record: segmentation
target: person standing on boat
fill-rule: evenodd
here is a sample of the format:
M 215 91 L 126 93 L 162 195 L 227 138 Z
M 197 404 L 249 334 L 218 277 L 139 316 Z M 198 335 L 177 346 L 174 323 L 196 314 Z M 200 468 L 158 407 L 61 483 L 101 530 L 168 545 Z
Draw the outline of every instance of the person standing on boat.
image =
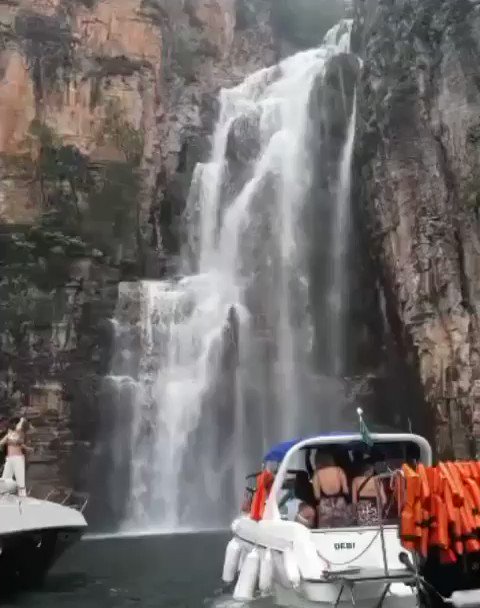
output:
M 2 476 L 2 480 L 10 480 L 15 479 L 17 486 L 19 496 L 26 496 L 25 477 L 25 453 L 31 449 L 26 446 L 25 441 L 25 434 L 28 423 L 26 418 L 12 417 L 9 422 L 8 432 L 0 442 L 0 446 L 6 446 L 7 453 Z
M 385 490 L 381 481 L 377 479 L 373 465 L 370 463 L 365 463 L 362 471 L 360 475 L 354 478 L 352 485 L 352 502 L 356 511 L 357 525 L 364 526 L 378 524 L 380 518 L 379 507 L 382 512 L 387 501 Z
M 321 450 L 317 450 L 315 458 L 315 463 L 316 469 L 313 475 L 312 481 L 314 494 L 317 501 L 318 521 L 318 527 L 331 527 L 347 525 L 350 520 L 350 511 L 346 500 L 349 494 L 348 483 L 346 475 L 344 471 L 341 467 L 336 466 L 333 456 L 329 453 Z

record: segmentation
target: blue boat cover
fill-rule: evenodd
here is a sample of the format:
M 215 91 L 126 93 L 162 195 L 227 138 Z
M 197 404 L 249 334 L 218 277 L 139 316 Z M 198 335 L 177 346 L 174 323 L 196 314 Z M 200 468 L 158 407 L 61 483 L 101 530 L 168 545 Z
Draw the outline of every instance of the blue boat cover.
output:
M 266 462 L 281 462 L 289 450 L 295 445 L 301 441 L 301 439 L 296 439 L 294 440 L 286 441 L 278 444 L 272 447 L 269 452 L 265 455 L 263 461 Z
M 287 441 L 282 442 L 272 447 L 263 458 L 263 462 L 281 462 L 289 450 L 298 443 L 306 439 L 308 439 L 318 436 L 316 435 L 313 436 L 305 437 Z M 352 434 L 351 430 L 350 432 L 338 432 L 324 433 L 323 436 L 328 437 L 340 436 L 350 434 Z

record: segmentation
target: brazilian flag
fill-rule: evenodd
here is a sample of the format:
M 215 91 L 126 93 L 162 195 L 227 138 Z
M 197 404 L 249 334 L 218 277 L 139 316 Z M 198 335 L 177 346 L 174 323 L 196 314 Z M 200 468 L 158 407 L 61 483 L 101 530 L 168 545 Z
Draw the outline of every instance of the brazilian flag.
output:
M 357 408 L 357 413 L 359 417 L 359 423 L 360 433 L 363 441 L 367 446 L 371 448 L 374 444 L 374 443 L 369 430 L 363 418 L 363 411 L 361 408 Z

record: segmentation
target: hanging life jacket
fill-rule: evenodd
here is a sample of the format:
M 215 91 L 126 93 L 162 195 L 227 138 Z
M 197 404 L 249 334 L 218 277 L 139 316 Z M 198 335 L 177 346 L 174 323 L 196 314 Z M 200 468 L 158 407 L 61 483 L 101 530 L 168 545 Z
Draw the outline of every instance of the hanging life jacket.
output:
M 433 519 L 431 534 L 429 540 L 429 546 L 433 547 L 437 547 L 445 552 L 449 547 L 450 543 L 449 534 L 449 526 L 447 510 L 444 502 L 438 494 L 434 494 L 432 497 L 431 511 Z
M 250 514 L 251 520 L 260 521 L 263 517 L 266 501 L 270 492 L 274 479 L 274 475 L 266 469 L 257 475 L 255 495 L 254 494 L 251 506 Z
M 460 556 L 480 552 L 480 461 L 457 461 L 455 462 L 439 462 L 437 466 L 431 467 L 417 466 L 416 470 L 404 464 L 402 468 L 404 483 L 397 477 L 395 487 L 399 501 L 400 519 L 400 536 L 402 544 L 405 548 L 427 557 L 431 549 L 439 552 L 441 563 L 455 563 Z
M 421 490 L 421 480 L 419 475 L 410 467 L 406 464 L 402 465 L 402 470 L 405 480 L 405 489 L 406 487 L 405 504 L 413 509 L 416 501 L 420 498 Z

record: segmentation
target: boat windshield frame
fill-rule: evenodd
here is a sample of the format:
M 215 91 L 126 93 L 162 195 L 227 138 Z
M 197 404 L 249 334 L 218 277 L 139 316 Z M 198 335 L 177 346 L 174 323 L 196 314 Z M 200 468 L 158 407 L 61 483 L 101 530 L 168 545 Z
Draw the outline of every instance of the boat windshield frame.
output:
M 293 456 L 302 450 L 310 448 L 314 449 L 319 447 L 330 446 L 334 447 L 364 441 L 360 434 L 346 434 L 344 435 L 321 435 L 302 440 L 295 444 L 288 450 L 280 464 L 267 502 L 263 519 L 268 520 L 280 520 L 281 517 L 278 505 L 279 496 L 288 473 L 289 468 L 289 464 Z M 424 437 L 415 434 L 407 433 L 372 433 L 369 437 L 374 444 L 397 443 L 413 443 L 419 448 L 420 454 L 419 461 L 426 466 L 431 466 L 432 462 L 432 450 L 430 445 Z

